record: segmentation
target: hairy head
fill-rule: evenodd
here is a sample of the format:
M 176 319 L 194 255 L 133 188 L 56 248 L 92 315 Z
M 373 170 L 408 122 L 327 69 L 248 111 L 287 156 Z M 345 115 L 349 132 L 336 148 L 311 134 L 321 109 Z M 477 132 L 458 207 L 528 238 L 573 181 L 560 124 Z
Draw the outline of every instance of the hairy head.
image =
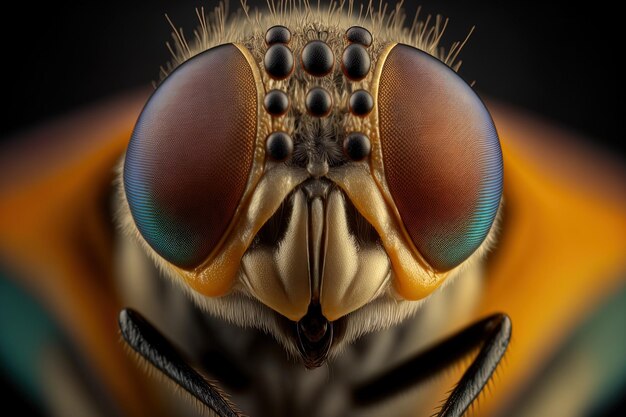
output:
M 411 315 L 428 296 L 482 258 L 493 240 L 502 190 L 502 155 L 493 122 L 480 99 L 455 72 L 461 43 L 454 43 L 447 53 L 438 46 L 445 25 L 438 17 L 433 24 L 416 19 L 407 27 L 401 4 L 389 12 L 386 7 L 358 6 L 352 1 L 322 7 L 270 1 L 267 13 L 251 12 L 246 5 L 230 17 L 222 5 L 208 16 L 199 10 L 200 25 L 191 43 L 175 30 L 172 63 L 162 70 L 162 79 L 140 116 L 119 173 L 119 219 L 130 235 L 136 237 L 165 274 L 184 287 L 201 308 L 240 325 L 257 327 L 272 333 L 291 353 L 299 353 L 307 366 L 316 366 L 357 336 L 392 325 Z

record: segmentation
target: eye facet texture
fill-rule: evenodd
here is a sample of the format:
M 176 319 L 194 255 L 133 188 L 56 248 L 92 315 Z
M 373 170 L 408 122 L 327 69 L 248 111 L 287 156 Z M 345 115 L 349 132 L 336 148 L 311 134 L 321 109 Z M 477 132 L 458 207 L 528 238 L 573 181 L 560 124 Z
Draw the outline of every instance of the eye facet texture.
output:
M 257 124 L 257 92 L 253 73 L 242 53 L 233 44 L 225 44 L 211 49 L 192 58 L 174 71 L 155 91 L 144 108 L 134 129 L 127 152 L 124 168 L 124 185 L 131 212 L 139 231 L 151 247 L 170 263 L 185 268 L 197 266 L 208 257 L 225 233 L 244 192 L 252 164 Z
M 385 176 L 391 194 L 408 234 L 423 257 L 436 271 L 447 271 L 460 264 L 478 248 L 487 235 L 494 221 L 502 193 L 503 173 L 502 156 L 498 136 L 488 111 L 473 90 L 453 71 L 438 60 L 415 48 L 400 43 L 391 50 L 383 67 L 379 83 L 379 126 Z

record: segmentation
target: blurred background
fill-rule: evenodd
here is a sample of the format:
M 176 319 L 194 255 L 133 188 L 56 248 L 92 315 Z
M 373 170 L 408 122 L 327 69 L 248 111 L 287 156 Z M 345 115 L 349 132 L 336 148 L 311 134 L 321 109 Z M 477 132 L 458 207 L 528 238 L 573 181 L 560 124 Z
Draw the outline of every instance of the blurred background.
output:
M 562 6 L 511 1 L 494 4 L 471 1 L 458 2 L 422 0 L 404 5 L 410 17 L 420 4 L 422 17 L 439 14 L 451 20 L 441 43 L 444 47 L 464 38 L 474 25 L 476 29 L 459 57 L 464 61 L 459 74 L 468 82 L 476 82 L 475 87 L 483 97 L 513 106 L 535 117 L 564 128 L 581 137 L 614 159 L 626 161 L 621 149 L 625 143 L 624 90 L 623 69 L 618 61 L 622 52 L 622 15 L 606 2 L 595 2 L 582 6 Z M 194 8 L 203 6 L 209 11 L 217 1 L 151 0 L 127 2 L 48 2 L 35 6 L 29 2 L 13 2 L 2 26 L 5 107 L 0 128 L 0 153 L 3 144 L 16 140 L 30 129 L 119 94 L 148 85 L 158 78 L 159 69 L 170 57 L 164 42 L 170 40 L 171 29 L 164 16 L 166 12 L 176 24 L 190 33 L 197 23 Z M 0 371 L 0 389 L 4 407 L 16 406 L 26 414 L 37 413 Z M 624 394 L 601 415 L 617 415 L 624 407 Z M 248 1 L 250 5 L 264 5 L 265 1 Z M 35 38 L 34 42 L 24 41 L 27 34 Z M 238 0 L 232 0 L 232 10 L 238 6 Z

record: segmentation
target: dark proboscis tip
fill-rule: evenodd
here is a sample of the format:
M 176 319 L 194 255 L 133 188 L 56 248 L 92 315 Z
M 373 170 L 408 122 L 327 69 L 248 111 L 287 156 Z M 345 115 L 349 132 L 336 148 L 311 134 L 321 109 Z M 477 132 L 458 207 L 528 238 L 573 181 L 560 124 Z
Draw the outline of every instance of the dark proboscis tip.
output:
M 329 352 L 333 342 L 334 334 L 334 324 L 330 322 L 322 315 L 320 306 L 316 303 L 311 303 L 305 316 L 299 322 L 295 323 L 298 346 L 303 362 L 308 369 L 316 368 L 324 364 L 328 357 Z

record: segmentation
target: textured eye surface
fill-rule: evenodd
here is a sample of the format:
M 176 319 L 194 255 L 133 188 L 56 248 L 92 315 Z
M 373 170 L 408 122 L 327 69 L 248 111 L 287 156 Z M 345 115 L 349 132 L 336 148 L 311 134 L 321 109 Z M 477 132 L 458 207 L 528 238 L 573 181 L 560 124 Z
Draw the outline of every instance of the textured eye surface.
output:
M 243 195 L 252 164 L 257 122 L 257 92 L 253 73 L 242 53 L 233 44 L 224 44 L 200 54 L 181 65 L 158 87 L 144 108 L 134 129 L 127 152 L 124 168 L 124 185 L 131 212 L 140 233 L 155 251 L 168 261 L 180 267 L 193 267 L 201 263 L 217 245 L 227 228 Z
M 501 149 L 496 131 L 488 111 L 475 93 L 455 72 L 433 57 L 413 47 L 399 44 L 390 51 L 381 73 L 378 98 L 381 142 L 385 174 L 389 189 L 410 238 L 427 262 L 438 271 L 450 270 L 470 256 L 482 243 L 493 223 L 501 197 L 503 173 Z

